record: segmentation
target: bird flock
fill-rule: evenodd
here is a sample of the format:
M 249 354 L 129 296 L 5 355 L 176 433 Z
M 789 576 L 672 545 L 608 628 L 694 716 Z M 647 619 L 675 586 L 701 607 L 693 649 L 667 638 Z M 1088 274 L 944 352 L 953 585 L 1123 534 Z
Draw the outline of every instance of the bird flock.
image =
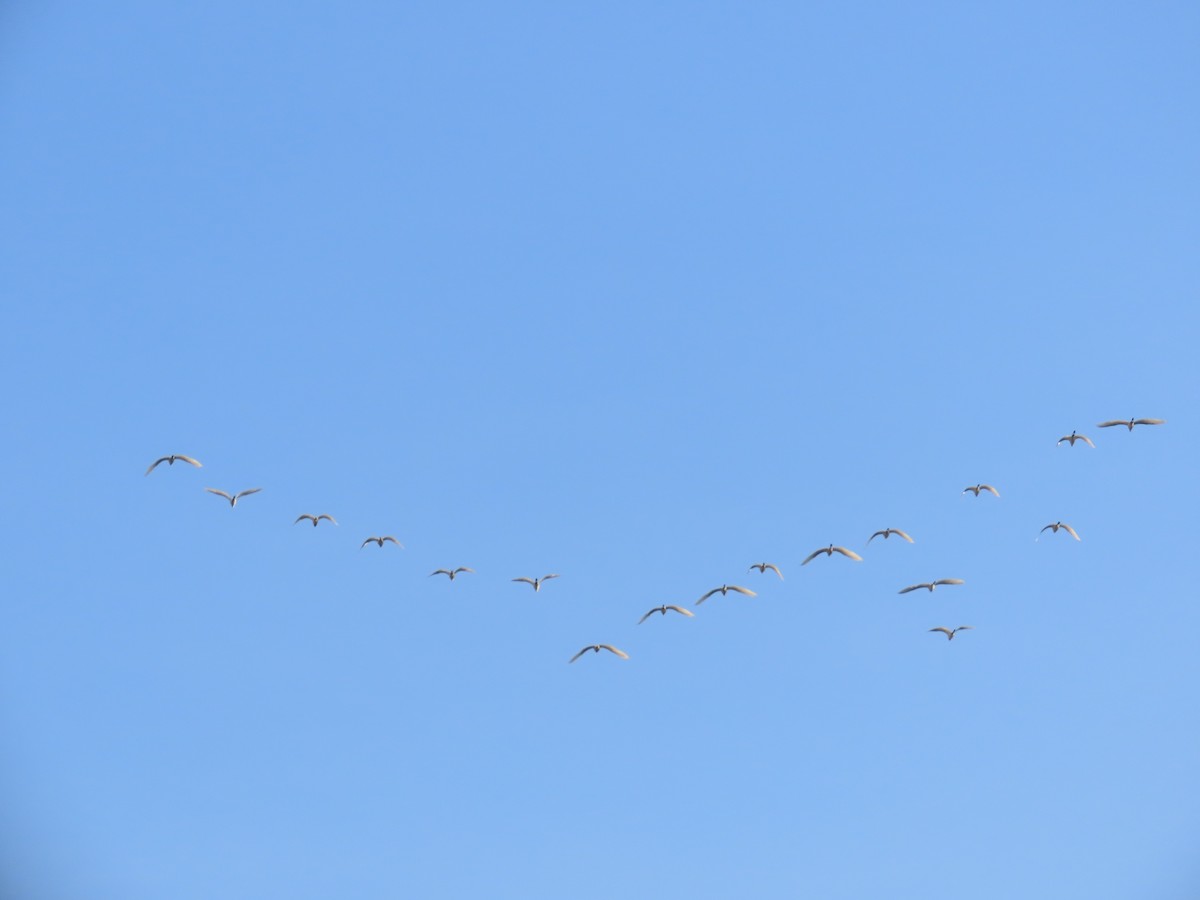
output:
M 806 566 L 819 556 L 833 557 L 835 553 L 855 562 L 861 562 L 864 558 L 853 550 L 832 544 L 812 551 L 800 564 Z M 697 607 L 716 595 L 737 594 L 756 598 L 757 592 L 741 585 L 723 584 L 706 592 L 694 602 Z M 603 649 L 619 659 L 630 659 L 629 654 L 610 643 L 586 644 L 567 661 L 573 663 L 589 652 L 599 654 Z M 962 578 L 940 578 L 901 588 L 897 593 L 904 594 L 923 589 L 932 593 L 938 586 L 958 586 L 966 583 Z M 1110 420 L 1097 424 L 1101 429 L 1124 425 L 1131 433 L 1136 425 L 1149 426 L 1166 424 L 1162 418 L 1131 418 L 1127 420 Z M 202 469 L 202 463 L 190 456 L 173 453 L 156 459 L 146 470 L 147 477 L 162 463 L 172 466 L 178 461 Z M 206 486 L 205 491 L 228 501 L 231 508 L 236 508 L 239 500 L 260 492 L 262 488 L 251 488 L 232 493 Z M 654 615 L 672 612 L 686 618 L 693 618 L 695 613 L 675 604 L 663 604 L 646 611 L 638 621 L 638 626 Z M 546 582 L 561 577 L 556 572 L 536 577 L 521 576 L 510 579 L 515 583 L 525 583 L 539 593 Z M 887 540 L 894 534 L 911 545 L 915 540 L 902 529 L 889 527 L 873 532 L 865 543 L 869 545 L 877 536 Z M 315 529 L 323 520 L 338 526 L 337 520 L 328 513 L 302 513 L 292 523 L 310 522 Z M 360 550 L 372 542 L 382 549 L 387 542 L 402 550 L 405 546 L 392 535 L 367 536 L 360 545 Z M 1046 524 L 1038 533 L 1063 531 L 1077 541 L 1082 540 L 1074 527 L 1061 521 Z M 475 574 L 475 570 L 465 565 L 452 568 L 436 568 L 429 576 L 446 575 L 451 582 L 464 573 Z M 979 483 L 963 488 L 962 494 L 969 493 L 978 498 L 983 491 L 1000 499 L 999 490 L 991 484 Z M 1058 439 L 1057 446 L 1067 442 L 1072 448 L 1079 441 L 1094 449 L 1096 444 L 1087 436 L 1074 431 Z M 765 561 L 749 565 L 747 573 L 756 570 L 762 575 L 771 570 L 781 581 L 785 578 L 778 565 Z M 958 632 L 974 629 L 972 625 L 959 625 L 953 628 L 937 626 L 927 630 L 932 633 L 942 633 L 951 642 Z

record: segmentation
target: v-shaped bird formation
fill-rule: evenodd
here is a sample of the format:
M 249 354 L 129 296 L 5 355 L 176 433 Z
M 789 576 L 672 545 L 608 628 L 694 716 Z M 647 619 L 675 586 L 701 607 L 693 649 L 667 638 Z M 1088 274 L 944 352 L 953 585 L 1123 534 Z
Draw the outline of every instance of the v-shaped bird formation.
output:
M 836 553 L 854 562 L 862 562 L 864 557 L 852 550 L 831 543 L 809 553 L 799 565 L 806 566 L 819 556 L 833 557 Z M 693 605 L 698 606 L 718 594 L 722 596 L 732 593 L 752 598 L 757 597 L 757 592 L 743 586 L 731 584 L 722 584 L 701 595 Z M 962 578 L 940 578 L 900 588 L 898 594 L 906 594 L 923 589 L 931 593 L 939 586 L 959 586 L 967 583 Z M 664 603 L 649 609 L 636 622 L 640 625 L 657 613 L 666 619 L 668 611 L 684 618 L 695 618 L 693 612 L 679 605 Z M 567 661 L 573 663 L 590 651 L 598 655 L 602 649 L 619 659 L 628 660 L 629 654 L 608 643 L 587 644 Z M 1097 424 L 1099 428 L 1123 426 L 1131 433 L 1137 425 L 1148 426 L 1166 424 L 1162 418 L 1131 418 L 1127 420 L 1109 420 Z M 164 463 L 169 467 L 178 461 L 200 469 L 203 464 L 191 456 L 173 453 L 154 460 L 144 474 L 148 476 Z M 205 491 L 228 501 L 231 508 L 236 508 L 240 499 L 260 492 L 262 488 L 251 488 L 232 493 L 206 486 Z M 915 539 L 902 529 L 888 527 L 873 532 L 864 544 L 868 547 L 877 536 L 886 540 L 893 535 L 912 545 Z M 538 577 L 519 576 L 509 580 L 531 586 L 538 594 L 546 582 L 561 577 L 556 572 Z M 292 523 L 310 522 L 315 529 L 323 520 L 337 526 L 337 520 L 328 513 L 301 513 Z M 1049 530 L 1053 535 L 1062 530 L 1076 541 L 1081 540 L 1076 528 L 1059 520 L 1041 527 L 1039 535 Z M 1000 491 L 991 484 L 981 482 L 962 489 L 961 494 L 971 493 L 976 498 L 987 492 L 999 500 Z M 475 574 L 475 570 L 466 566 L 435 569 L 429 576 L 445 575 L 451 583 L 462 573 Z M 1094 449 L 1096 445 L 1090 438 L 1073 430 L 1070 434 L 1059 438 L 1055 445 L 1066 443 L 1072 447 L 1079 441 Z M 388 542 L 403 550 L 403 544 L 392 535 L 368 536 L 360 545 L 360 549 L 371 542 L 382 548 Z M 778 564 L 764 561 L 750 565 L 746 572 L 757 570 L 761 575 L 770 570 L 782 581 L 783 576 Z M 953 628 L 938 626 L 927 631 L 944 634 L 950 642 L 958 632 L 973 629 L 972 625 L 959 625 Z

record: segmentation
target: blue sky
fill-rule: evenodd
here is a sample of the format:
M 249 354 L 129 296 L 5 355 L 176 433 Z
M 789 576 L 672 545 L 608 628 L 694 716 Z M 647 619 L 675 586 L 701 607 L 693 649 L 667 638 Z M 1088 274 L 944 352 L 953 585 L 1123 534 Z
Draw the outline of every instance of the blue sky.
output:
M 4 294 L 6 589 L 0 603 L 0 843 L 5 895 L 41 898 L 608 897 L 1191 898 L 1200 890 L 1196 566 L 1192 546 L 1197 404 L 1200 13 L 1190 4 L 279 4 L 8 4 L 0 10 L 0 276 Z M 758 597 L 714 596 L 690 618 L 637 618 L 662 602 L 687 606 L 722 582 L 751 586 Z M 143 471 L 168 452 L 195 455 L 205 467 Z M 632 658 L 589 655 L 565 664 L 583 644 L 612 642 Z M 1097 430 L 1098 421 L 1164 417 L 1164 427 Z M 898 596 L 899 587 L 946 576 L 965 585 Z M 263 489 L 232 509 L 202 489 Z M 865 558 L 800 560 L 832 541 Z M 291 525 L 303 512 L 334 514 L 340 526 Z M 1078 542 L 1038 529 L 1061 519 L 1080 531 Z M 537 593 L 511 578 L 561 573 Z M 889 525 L 917 540 L 864 543 Z M 745 570 L 763 559 L 780 565 L 786 580 Z M 973 624 L 950 644 L 927 628 Z M 1098 445 L 1055 446 L 1075 428 Z M 393 533 L 406 548 L 358 545 Z M 984 480 L 1001 498 L 959 493 Z M 452 584 L 432 569 L 474 567 Z

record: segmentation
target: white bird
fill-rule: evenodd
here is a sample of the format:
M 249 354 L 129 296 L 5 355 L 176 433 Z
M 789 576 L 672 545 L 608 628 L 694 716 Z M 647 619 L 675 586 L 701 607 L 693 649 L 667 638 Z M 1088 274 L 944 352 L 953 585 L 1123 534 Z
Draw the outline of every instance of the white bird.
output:
M 881 536 L 886 540 L 890 535 L 895 534 L 899 536 L 909 543 L 914 543 L 913 539 L 906 533 L 899 529 L 891 528 L 887 528 L 883 530 L 875 532 L 868 540 L 868 545 L 874 537 Z
M 981 490 L 990 492 L 998 498 L 1000 497 L 998 490 L 990 485 L 981 483 L 974 486 L 969 486 L 962 491 L 962 493 L 972 492 L 977 498 Z
M 801 564 L 802 566 L 807 564 L 817 556 L 823 554 L 830 556 L 835 552 L 839 553 L 855 561 L 862 561 L 862 557 L 853 551 L 848 549 L 830 544 L 827 548 L 822 548 L 815 551 L 808 556 Z
M 448 576 L 451 581 L 453 581 L 458 573 L 466 572 L 469 573 L 473 573 L 476 571 L 468 567 L 458 567 L 452 570 L 442 569 L 438 569 L 431 573 L 430 572 L 430 577 L 437 574 L 444 574 Z
M 261 488 L 257 488 L 244 490 L 233 495 L 221 490 L 210 488 L 205 488 L 206 491 L 229 500 L 231 508 L 236 506 L 238 499 L 261 491 Z
M 1125 426 L 1132 432 L 1134 425 L 1157 425 L 1164 424 L 1166 420 L 1153 418 L 1132 418 L 1129 420 L 1111 420 L 1099 423 L 1097 427 L 1105 428 L 1115 426 Z
M 965 580 L 954 578 L 936 580 L 932 582 L 912 585 L 900 590 L 898 593 L 903 594 L 919 589 L 924 588 L 931 592 L 939 585 L 963 585 Z
M 757 569 L 760 573 L 764 574 L 767 569 L 773 570 L 780 580 L 783 580 L 782 573 L 776 565 L 764 562 L 757 564 L 752 564 L 747 571 Z
M 1081 540 L 1075 530 L 1067 524 L 1060 521 L 1046 525 L 1040 530 L 1039 534 L 1051 529 L 1053 533 L 1057 533 L 1061 529 L 1065 531 L 1078 541 Z
M 940 632 L 945 634 L 948 640 L 953 640 L 955 634 L 960 631 L 967 630 L 972 630 L 974 626 L 965 625 L 961 625 L 953 629 L 950 629 L 943 626 L 929 629 L 930 632 Z
M 629 659 L 629 655 L 611 645 L 605 644 L 587 645 L 582 649 L 568 661 L 572 663 L 585 653 L 589 651 L 599 652 L 602 649 L 608 650 L 617 656 L 622 659 Z
M 203 465 L 196 459 L 180 454 L 172 454 L 158 459 L 149 466 L 145 473 L 146 476 L 160 464 L 165 462 L 169 465 L 173 465 L 175 461 L 182 461 L 190 464 L 199 469 Z
M 317 526 L 320 520 L 324 519 L 329 521 L 336 525 L 338 524 L 334 518 L 327 514 L 320 514 L 315 516 L 311 514 L 301 514 L 294 522 L 293 524 L 297 524 L 302 520 L 311 520 L 313 527 Z
M 652 609 L 642 616 L 638 623 L 640 624 L 653 614 L 658 613 L 665 615 L 668 610 L 674 611 L 687 617 L 695 617 L 692 612 L 676 605 L 668 604 L 663 605 Z
M 399 548 L 404 549 L 404 546 L 396 539 L 392 536 L 389 535 L 385 536 L 371 536 L 364 540 L 360 546 L 360 550 L 369 543 L 374 542 L 382 549 L 384 542 L 391 542 L 397 545 Z
M 550 579 L 561 577 L 557 574 L 549 574 L 538 578 L 519 577 L 511 580 L 514 582 L 522 582 L 532 585 L 536 593 L 540 590 L 541 584 Z
M 1069 435 L 1063 436 L 1057 441 L 1056 445 L 1059 445 L 1064 442 L 1068 442 L 1073 448 L 1075 441 L 1082 441 L 1094 448 L 1095 446 L 1091 439 L 1084 435 L 1078 434 L 1075 430 Z
M 725 595 L 731 591 L 751 597 L 757 597 L 756 592 L 740 586 L 723 584 L 723 585 L 708 592 L 696 601 L 696 605 L 700 604 L 710 597 L 718 593 Z

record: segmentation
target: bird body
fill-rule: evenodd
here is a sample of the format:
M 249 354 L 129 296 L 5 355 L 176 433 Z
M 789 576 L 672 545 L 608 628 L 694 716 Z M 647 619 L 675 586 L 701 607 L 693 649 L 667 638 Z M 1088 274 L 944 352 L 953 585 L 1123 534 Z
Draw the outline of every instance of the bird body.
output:
M 708 592 L 696 601 L 696 605 L 700 604 L 710 597 L 718 593 L 725 595 L 731 591 L 751 597 L 757 597 L 756 592 L 740 586 L 723 584 L 723 585 Z
M 773 570 L 780 580 L 783 580 L 782 573 L 776 565 L 764 562 L 763 563 L 753 564 L 750 567 L 747 571 L 750 571 L 756 569 L 764 574 L 767 569 Z
M 542 584 L 546 581 L 551 579 L 561 577 L 557 574 L 550 574 L 537 578 L 520 577 L 512 579 L 513 582 L 521 582 L 529 584 L 533 586 L 535 592 L 539 592 Z
M 238 499 L 261 491 L 261 488 L 250 489 L 241 491 L 233 495 L 221 490 L 210 488 L 205 488 L 206 491 L 229 500 L 231 508 L 236 506 Z
M 830 556 L 835 552 L 839 553 L 855 561 L 861 561 L 863 558 L 853 551 L 846 548 L 830 544 L 827 548 L 821 548 L 811 553 L 801 564 L 802 566 L 807 564 L 817 556 L 823 554 Z
M 320 520 L 327 520 L 336 525 L 338 524 L 334 518 L 327 514 L 311 515 L 313 514 L 301 514 L 294 522 L 293 524 L 297 524 L 302 520 L 310 520 L 314 528 L 318 525 Z
M 952 640 L 957 632 L 965 630 L 972 630 L 973 626 L 965 625 L 961 625 L 953 629 L 951 629 L 941 626 L 929 629 L 930 632 L 937 632 L 944 633 L 947 637 L 948 640 Z
M 610 651 L 621 659 L 629 659 L 629 655 L 611 645 L 605 644 L 596 644 L 586 646 L 583 648 L 568 661 L 572 663 L 585 653 L 589 651 L 593 651 L 597 653 L 602 649 Z
M 1065 531 L 1078 541 L 1081 540 L 1075 530 L 1067 524 L 1060 521 L 1049 524 L 1042 528 L 1039 533 L 1043 533 L 1047 530 L 1052 530 L 1053 533 L 1057 533 L 1061 529 Z
M 990 492 L 999 499 L 999 493 L 997 489 L 990 485 L 981 483 L 974 486 L 969 486 L 962 491 L 962 493 L 972 492 L 974 496 L 978 497 L 981 490 Z
M 936 580 L 931 582 L 911 585 L 897 592 L 901 594 L 924 588 L 931 592 L 939 585 L 961 585 L 965 583 L 964 580 L 955 578 L 948 578 Z
M 375 542 L 381 549 L 385 542 L 392 542 L 402 549 L 404 549 L 403 545 L 396 539 L 393 536 L 387 535 L 385 536 L 371 536 L 365 539 L 360 546 L 360 550 L 369 543 Z
M 182 461 L 190 464 L 195 467 L 199 468 L 203 466 L 198 460 L 181 454 L 170 454 L 170 455 L 160 458 L 153 462 L 146 471 L 144 475 L 149 475 L 159 464 L 166 462 L 169 466 L 173 465 L 175 461 Z
M 1074 431 L 1069 435 L 1063 436 L 1058 440 L 1056 445 L 1059 445 L 1064 442 L 1068 442 L 1073 447 L 1076 441 L 1081 441 L 1094 448 L 1095 446 L 1091 439 Z
M 665 616 L 668 610 L 674 611 L 687 617 L 695 617 L 692 612 L 676 605 L 669 604 L 665 604 L 658 607 L 653 608 L 644 614 L 638 622 L 640 624 L 653 614 L 659 613 Z
M 468 567 L 458 567 L 452 570 L 444 569 L 437 569 L 429 575 L 444 574 L 448 576 L 451 581 L 453 581 L 458 573 L 466 572 L 469 573 L 474 573 L 475 570 Z
M 871 535 L 867 543 L 869 544 L 874 537 L 881 536 L 886 540 L 890 535 L 894 534 L 899 536 L 909 543 L 914 543 L 913 539 L 906 533 L 900 529 L 890 528 L 886 528 Z
M 1097 427 L 1105 428 L 1116 426 L 1125 426 L 1132 432 L 1134 425 L 1157 425 L 1164 424 L 1166 420 L 1153 418 L 1132 418 L 1128 420 L 1111 420 L 1099 423 Z

